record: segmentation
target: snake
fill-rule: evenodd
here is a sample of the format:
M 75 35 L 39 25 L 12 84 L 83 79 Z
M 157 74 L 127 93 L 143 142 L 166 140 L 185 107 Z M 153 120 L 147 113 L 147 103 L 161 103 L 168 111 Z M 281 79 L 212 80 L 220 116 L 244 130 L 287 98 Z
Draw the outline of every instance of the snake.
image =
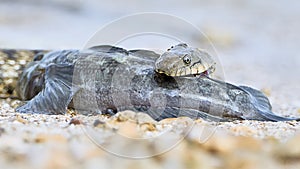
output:
M 20 76 L 28 63 L 34 60 L 34 56 L 37 58 L 43 54 L 49 52 L 49 50 L 41 50 L 19 49 L 0 49 L 0 98 L 12 98 L 16 99 L 19 98 L 18 94 L 16 90 L 17 83 Z
M 272 112 L 272 107 L 267 97 L 259 90 L 246 86 L 239 86 L 215 79 L 209 76 L 215 69 L 215 62 L 208 53 L 181 43 L 168 49 L 162 54 L 147 50 L 127 50 L 119 47 L 107 45 L 101 45 L 82 50 L 64 50 L 27 52 L 33 54 L 32 59 L 24 69 L 16 69 L 18 82 L 11 83 L 3 83 L 4 88 L 9 84 L 12 91 L 4 91 L 7 95 L 16 93 L 16 97 L 26 102 L 15 110 L 22 113 L 55 114 L 65 114 L 68 108 L 75 109 L 78 113 L 87 114 L 102 114 L 115 115 L 118 111 L 130 110 L 147 114 L 156 120 L 183 116 L 195 119 L 201 118 L 214 121 L 250 120 L 273 121 L 281 121 L 300 120 L 295 117 L 282 117 Z

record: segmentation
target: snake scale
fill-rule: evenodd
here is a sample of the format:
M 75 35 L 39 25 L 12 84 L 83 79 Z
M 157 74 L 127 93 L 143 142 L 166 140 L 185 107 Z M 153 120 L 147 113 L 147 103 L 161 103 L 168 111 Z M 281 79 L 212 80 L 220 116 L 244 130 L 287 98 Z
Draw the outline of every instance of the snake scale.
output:
M 18 79 L 20 76 L 26 65 L 33 60 L 34 56 L 37 56 L 48 52 L 48 50 L 44 50 L 12 49 L 0 49 L 0 97 L 3 98 L 18 98 L 18 95 L 15 89 L 17 85 Z
M 215 70 L 215 63 L 206 52 L 190 47 L 185 44 L 178 44 L 161 55 L 149 50 L 126 50 L 122 48 L 106 45 L 93 47 L 85 50 L 69 50 L 53 51 L 33 50 L 29 51 L 1 50 L 0 56 L 1 70 L 1 98 L 12 97 L 28 101 L 15 110 L 22 113 L 64 114 L 68 107 L 76 109 L 79 113 L 97 113 L 113 115 L 119 111 L 128 110 L 147 113 L 156 120 L 173 117 L 186 116 L 196 119 L 201 118 L 216 121 L 228 121 L 237 119 L 277 121 L 300 120 L 296 118 L 281 117 L 273 113 L 271 105 L 267 97 L 257 90 L 246 86 L 238 86 L 214 79 L 208 76 Z

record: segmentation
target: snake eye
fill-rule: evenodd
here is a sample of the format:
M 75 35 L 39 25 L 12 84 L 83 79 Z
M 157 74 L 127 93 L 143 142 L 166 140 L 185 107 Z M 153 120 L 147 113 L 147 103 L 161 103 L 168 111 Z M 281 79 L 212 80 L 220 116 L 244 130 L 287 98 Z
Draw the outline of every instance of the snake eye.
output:
M 186 54 L 183 58 L 183 62 L 188 65 L 191 63 L 191 58 L 187 55 Z

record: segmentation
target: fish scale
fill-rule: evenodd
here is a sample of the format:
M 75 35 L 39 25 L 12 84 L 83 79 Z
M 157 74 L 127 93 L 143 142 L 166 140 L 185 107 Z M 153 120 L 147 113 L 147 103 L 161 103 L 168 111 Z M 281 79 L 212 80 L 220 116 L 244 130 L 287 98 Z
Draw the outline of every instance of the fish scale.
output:
M 135 50 L 129 51 L 121 48 L 105 45 L 107 46 L 98 46 L 94 48 L 81 51 L 77 50 L 71 50 L 55 51 L 47 53 L 43 50 L 2 50 L 0 54 L 0 62 L 1 98 L 13 97 L 17 99 L 19 94 L 22 99 L 29 100 L 24 104 L 15 110 L 22 113 L 65 114 L 68 107 L 74 108 L 79 112 L 93 112 L 113 115 L 119 111 L 130 110 L 146 113 L 156 120 L 173 117 L 186 116 L 194 119 L 203 118 L 207 120 L 220 121 L 229 121 L 238 119 L 272 121 L 279 121 L 300 120 L 297 118 L 289 118 L 279 116 L 273 113 L 268 98 L 261 92 L 248 86 L 238 86 L 214 79 L 204 75 L 196 77 L 179 76 L 173 77 L 156 71 L 155 64 L 158 58 L 162 56 L 151 51 L 143 50 Z M 89 78 L 92 72 L 97 75 L 93 86 Z M 36 56 L 35 61 L 31 62 L 25 67 L 25 64 L 34 58 Z M 160 63 L 167 64 L 164 60 L 160 59 Z M 16 91 L 21 91 L 17 96 Z M 194 50 L 194 47 L 186 51 Z M 178 57 L 173 51 L 174 57 Z M 181 55 L 185 51 L 180 51 Z M 41 52 L 46 54 L 41 56 Z M 93 70 L 88 70 L 89 66 Z M 202 55 L 197 56 L 201 59 Z

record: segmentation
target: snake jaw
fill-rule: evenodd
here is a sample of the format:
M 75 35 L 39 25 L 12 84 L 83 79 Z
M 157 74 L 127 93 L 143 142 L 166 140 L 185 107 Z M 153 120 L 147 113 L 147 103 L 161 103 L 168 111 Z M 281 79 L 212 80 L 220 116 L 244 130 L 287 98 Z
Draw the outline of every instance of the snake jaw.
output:
M 169 76 L 171 75 L 168 74 L 164 71 L 160 69 L 156 69 L 157 74 L 158 73 L 165 74 Z
M 196 67 L 197 66 L 189 67 L 184 66 L 177 69 L 177 71 L 173 71 L 170 73 L 168 73 L 162 70 L 157 70 L 158 73 L 163 73 L 169 76 L 177 77 L 180 76 L 189 77 L 202 76 L 202 75 L 206 76 L 210 76 L 215 70 L 215 64 L 214 64 L 209 67 L 203 66 L 205 65 L 200 65 Z
M 175 71 L 172 71 L 169 73 L 165 71 L 160 69 L 156 69 L 156 72 L 160 73 L 165 74 L 168 76 L 174 76 L 172 77 L 181 76 L 187 76 L 185 77 L 192 76 L 202 76 L 200 75 L 210 76 L 215 70 L 215 65 L 212 65 L 208 68 L 206 68 L 202 65 L 198 67 L 183 67 L 179 68 Z
M 199 74 L 207 75 L 205 76 L 210 76 L 215 70 L 215 63 L 208 68 Z

